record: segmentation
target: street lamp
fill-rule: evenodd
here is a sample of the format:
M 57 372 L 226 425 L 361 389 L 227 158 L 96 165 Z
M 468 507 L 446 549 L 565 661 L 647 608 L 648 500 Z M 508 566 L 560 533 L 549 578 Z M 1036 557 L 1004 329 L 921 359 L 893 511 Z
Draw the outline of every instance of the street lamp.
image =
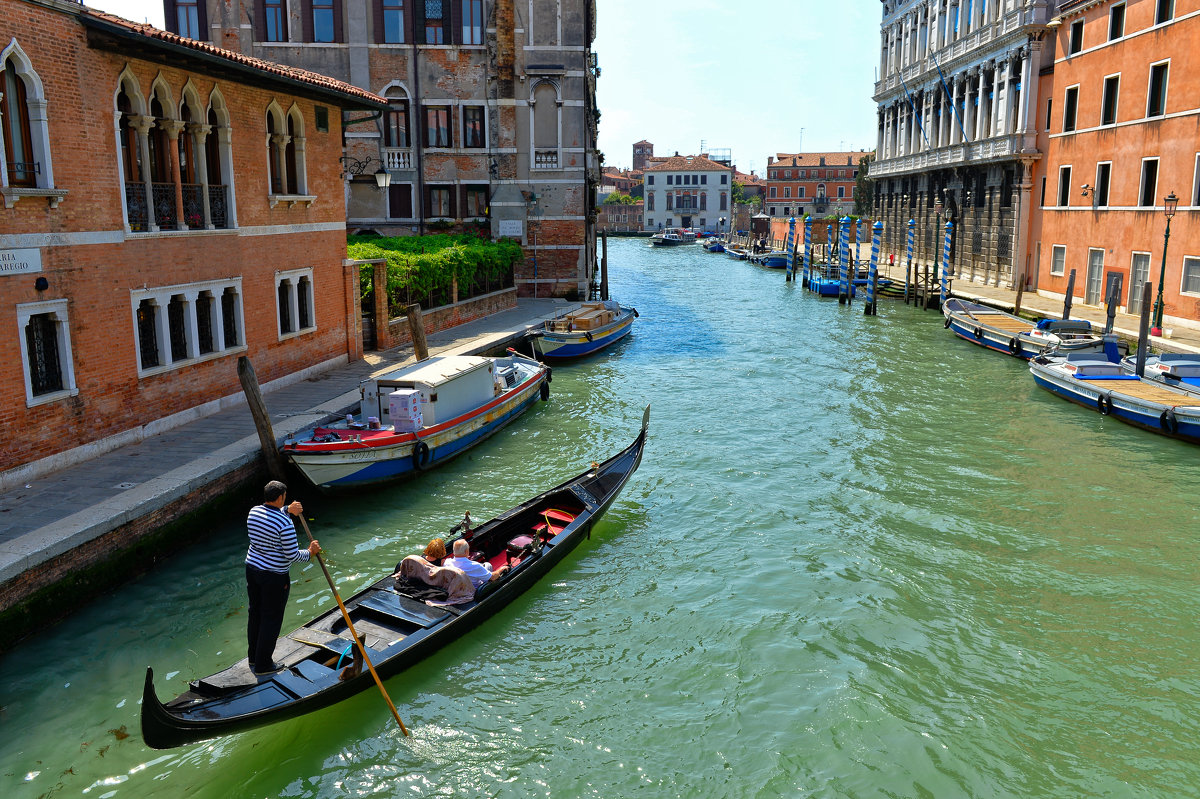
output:
M 391 175 L 384 167 L 384 162 L 380 159 L 376 159 L 369 156 L 361 160 L 348 156 L 344 156 L 338 159 L 345 166 L 347 175 L 352 176 L 362 175 L 371 163 L 376 162 L 380 163 L 380 168 L 373 173 L 378 189 L 385 189 L 390 185 Z
M 1165 272 L 1167 249 L 1170 232 L 1170 222 L 1177 209 L 1178 199 L 1172 191 L 1164 200 L 1164 215 L 1167 221 L 1164 236 L 1164 245 L 1156 303 L 1154 313 L 1154 323 L 1151 329 L 1151 335 L 1162 336 L 1163 299 L 1163 286 L 1165 279 Z

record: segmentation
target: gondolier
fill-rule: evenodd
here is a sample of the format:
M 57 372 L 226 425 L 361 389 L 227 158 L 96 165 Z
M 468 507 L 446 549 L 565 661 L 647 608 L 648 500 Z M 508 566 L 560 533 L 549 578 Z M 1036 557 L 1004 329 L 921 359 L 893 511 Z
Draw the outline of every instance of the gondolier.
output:
M 305 550 L 298 547 L 295 528 L 290 515 L 299 515 L 304 509 L 298 500 L 287 505 L 287 486 L 279 481 L 269 481 L 264 488 L 264 503 L 252 508 L 247 517 L 247 529 L 250 542 L 245 561 L 248 596 L 248 659 L 251 670 L 256 674 L 269 674 L 280 670 L 273 658 L 275 646 L 281 629 L 284 611 L 290 590 L 290 567 L 293 562 L 307 562 L 321 550 L 315 539 Z

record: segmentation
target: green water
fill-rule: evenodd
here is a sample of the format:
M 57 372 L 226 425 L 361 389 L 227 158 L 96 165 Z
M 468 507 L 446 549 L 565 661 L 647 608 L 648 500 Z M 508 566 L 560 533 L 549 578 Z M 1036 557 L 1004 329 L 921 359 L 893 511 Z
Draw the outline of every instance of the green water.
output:
M 387 683 L 413 738 L 404 739 L 375 691 L 302 719 L 169 752 L 150 751 L 139 741 L 138 710 L 144 668 L 154 665 L 164 697 L 244 653 L 244 532 L 238 519 L 214 519 L 215 535 L 0 659 L 0 791 L 4 796 L 171 797 L 511 796 L 592 797 L 1200 797 L 1200 579 L 1197 575 L 1197 450 L 1071 405 L 1037 389 L 1021 363 L 952 338 L 936 316 L 884 300 L 875 319 L 786 285 L 781 274 L 688 247 L 658 252 L 639 240 L 610 242 L 613 294 L 642 312 L 633 336 L 594 360 L 555 369 L 552 399 L 470 455 L 413 483 L 349 500 L 303 497 L 344 594 L 360 587 L 463 515 L 487 518 L 622 447 L 634 437 L 644 403 L 652 403 L 651 438 L 644 463 L 591 538 L 540 584 L 476 633 Z M 318 569 L 296 569 L 286 628 L 331 603 Z

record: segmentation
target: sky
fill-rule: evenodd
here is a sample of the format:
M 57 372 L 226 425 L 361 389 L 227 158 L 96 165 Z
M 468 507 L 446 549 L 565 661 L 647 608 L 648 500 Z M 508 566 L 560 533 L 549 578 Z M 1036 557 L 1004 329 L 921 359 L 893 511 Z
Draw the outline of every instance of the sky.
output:
M 597 0 L 597 37 L 594 45 L 601 71 L 597 92 L 601 117 L 598 143 L 608 166 L 631 167 L 633 142 L 645 139 L 655 144 L 655 155 L 695 154 L 705 149 L 730 149 L 738 169 L 763 174 L 768 156 L 784 152 L 874 149 L 876 138 L 876 107 L 871 98 L 878 68 L 881 6 L 874 0 Z M 85 0 L 86 4 L 140 22 L 163 26 L 162 0 Z

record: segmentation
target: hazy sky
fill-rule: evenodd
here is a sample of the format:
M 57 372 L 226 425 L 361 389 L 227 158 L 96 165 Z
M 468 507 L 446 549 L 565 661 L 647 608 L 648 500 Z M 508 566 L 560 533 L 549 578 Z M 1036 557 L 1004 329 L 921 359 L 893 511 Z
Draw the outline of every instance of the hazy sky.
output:
M 740 170 L 763 172 L 767 157 L 777 152 L 873 149 L 875 142 L 875 105 L 871 99 L 879 56 L 880 3 L 872 0 L 598 0 L 598 35 L 594 46 L 602 73 L 597 87 L 601 117 L 599 143 L 609 166 L 631 166 L 633 142 L 644 139 L 654 142 L 656 154 L 697 154 L 702 146 L 730 149 Z M 85 0 L 86 4 L 135 20 L 163 26 L 163 6 L 159 0 Z

